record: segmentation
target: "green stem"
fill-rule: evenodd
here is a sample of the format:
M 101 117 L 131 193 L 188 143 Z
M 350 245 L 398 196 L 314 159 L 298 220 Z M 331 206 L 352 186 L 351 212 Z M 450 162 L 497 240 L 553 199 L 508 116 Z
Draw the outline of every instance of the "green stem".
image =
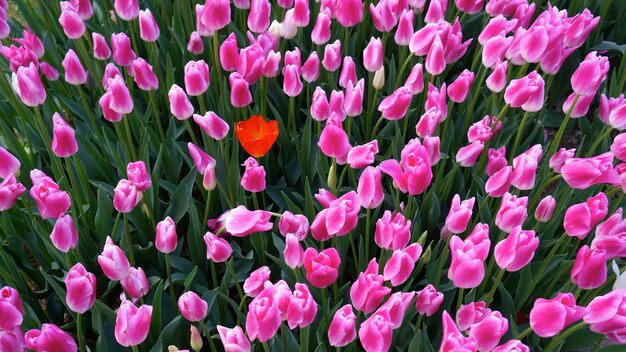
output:
M 136 347 L 138 346 L 131 346 L 132 351 L 135 352 L 139 352 L 138 348 Z
M 175 290 L 174 289 L 174 284 L 172 276 L 171 264 L 170 260 L 169 253 L 165 253 L 165 257 L 167 276 L 169 283 L 168 288 L 169 286 L 169 291 L 171 298 L 172 306 L 174 309 L 177 307 Z
M 127 116 L 123 118 L 123 123 L 125 131 L 127 141 L 129 150 L 130 150 L 130 156 L 132 156 L 132 160 L 137 160 L 136 149 L 132 140 L 132 138 L 128 121 L 129 116 Z
M 262 345 L 265 352 L 270 352 L 270 350 L 269 346 L 267 342 L 263 342 Z
M 505 272 L 505 270 L 501 268 L 497 276 L 489 293 L 485 301 L 488 305 L 492 300 L 496 290 Z
M 123 216 L 125 231 L 125 237 L 127 245 L 127 248 L 129 259 L 131 266 L 134 266 L 135 263 L 134 260 L 133 246 L 128 223 L 128 218 L 126 213 L 124 213 Z
M 459 310 L 463 303 L 464 288 L 459 288 L 458 294 L 457 297 L 457 311 Z
M 550 146 L 549 151 L 546 155 L 546 157 L 551 157 L 556 151 L 569 121 L 571 115 L 580 97 L 579 95 L 576 95 L 572 104 L 558 130 Z
M 200 320 L 199 322 L 204 333 L 205 334 L 210 346 L 211 351 L 213 352 L 217 352 L 216 346 L 215 345 L 212 340 L 211 335 L 208 329 L 203 320 Z
M 552 340 L 548 345 L 543 351 L 546 352 L 551 352 L 555 348 L 565 339 L 572 334 L 587 325 L 586 324 L 585 322 L 581 322 L 577 324 L 572 326 L 552 339 Z
M 365 258 L 364 262 L 367 263 L 370 259 L 369 255 L 370 239 L 370 231 L 371 213 L 371 209 L 367 209 L 366 216 L 366 222 L 365 241 L 364 245 L 365 249 Z
M 85 345 L 84 336 L 82 328 L 82 314 L 78 313 L 76 317 L 77 333 L 79 344 L 80 350 L 81 352 L 85 352 Z
M 226 264 L 227 269 L 232 277 L 233 280 L 237 289 L 240 299 L 244 299 L 244 293 L 240 284 L 237 278 L 236 272 L 234 271 L 229 259 L 225 262 Z
M 515 140 L 509 156 L 509 163 L 511 163 L 514 157 L 518 147 L 526 123 L 530 114 L 529 112 L 525 112 L 519 127 L 518 128 Z
M 518 335 L 515 339 L 520 340 L 521 340 L 528 335 L 533 332 L 532 327 L 528 327 L 528 328 Z
M 592 145 L 587 154 L 587 157 L 592 156 L 595 151 L 600 144 L 605 141 L 608 136 L 609 136 L 613 129 L 609 126 L 605 126 L 605 130 L 595 141 Z
M 224 91 L 222 85 L 222 76 L 220 62 L 219 58 L 218 39 L 218 31 L 213 32 L 213 44 L 214 64 L 214 68 L 217 72 L 216 76 L 218 80 L 218 84 L 220 95 L 221 97 L 224 93 Z

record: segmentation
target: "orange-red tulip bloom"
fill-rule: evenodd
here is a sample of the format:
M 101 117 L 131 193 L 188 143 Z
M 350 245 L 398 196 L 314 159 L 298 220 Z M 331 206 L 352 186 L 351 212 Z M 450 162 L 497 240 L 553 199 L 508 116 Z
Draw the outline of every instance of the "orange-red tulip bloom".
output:
M 279 133 L 277 121 L 273 120 L 266 122 L 262 116 L 255 115 L 249 118 L 248 120 L 237 123 L 235 127 L 235 132 L 243 148 L 252 156 L 258 158 L 264 156 L 269 150 L 277 139 Z

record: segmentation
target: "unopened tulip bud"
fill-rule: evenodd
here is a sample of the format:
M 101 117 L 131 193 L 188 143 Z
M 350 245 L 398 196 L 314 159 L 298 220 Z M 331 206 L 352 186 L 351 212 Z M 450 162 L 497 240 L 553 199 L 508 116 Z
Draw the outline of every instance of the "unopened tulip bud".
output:
M 431 246 L 430 244 L 422 254 L 420 261 L 426 264 L 430 261 L 432 255 L 432 251 Z
M 381 66 L 380 69 L 379 69 L 375 72 L 373 80 L 372 85 L 374 89 L 379 90 L 384 86 L 385 82 L 385 70 L 384 66 Z
M 420 236 L 418 239 L 418 243 L 422 246 L 424 245 L 428 234 L 428 231 L 424 231 Z
M 196 352 L 201 350 L 203 346 L 203 341 L 201 336 L 198 330 L 195 326 L 192 325 L 190 329 L 191 338 L 190 340 L 190 344 L 192 348 Z
M 337 164 L 333 162 L 329 170 L 329 174 L 327 180 L 328 186 L 330 190 L 336 190 L 336 186 L 337 182 L 336 177 Z

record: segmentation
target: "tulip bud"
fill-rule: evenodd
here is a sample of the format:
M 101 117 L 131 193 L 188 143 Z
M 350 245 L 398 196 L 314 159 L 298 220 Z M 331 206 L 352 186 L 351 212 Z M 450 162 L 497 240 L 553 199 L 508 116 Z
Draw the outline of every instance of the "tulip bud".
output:
M 379 90 L 384 86 L 385 82 L 385 69 L 383 64 L 383 66 L 382 66 L 375 72 L 373 80 L 372 85 L 374 89 Z
M 534 214 L 535 218 L 538 222 L 548 222 L 552 216 L 556 206 L 556 201 L 550 194 L 540 201 L 536 209 Z
M 71 126 L 62 118 L 60 114 L 56 113 L 53 116 L 53 131 L 52 150 L 56 156 L 65 158 L 74 155 L 78 151 L 78 147 L 75 136 L 75 133 Z
M 168 216 L 166 219 L 158 223 L 156 227 L 156 234 L 155 245 L 158 250 L 163 253 L 170 253 L 174 251 L 177 245 L 177 235 L 174 221 Z
M 187 50 L 192 53 L 196 55 L 200 55 L 203 53 L 204 49 L 204 43 L 202 38 L 198 32 L 197 31 L 193 31 L 190 36 L 187 46 Z
M 69 49 L 63 61 L 62 60 L 62 65 L 65 71 L 65 79 L 69 84 L 76 85 L 81 85 L 86 83 L 87 79 L 87 73 L 83 67 L 76 53 L 71 49 Z
M 202 349 L 203 345 L 203 341 L 201 336 L 197 328 L 193 325 L 191 325 L 190 330 L 190 334 L 191 336 L 190 341 L 190 345 L 194 351 L 198 352 Z
M 155 19 L 150 10 L 146 9 L 147 10 L 139 10 L 139 21 L 140 35 L 141 39 L 147 42 L 153 42 L 157 40 L 160 35 L 160 31 Z

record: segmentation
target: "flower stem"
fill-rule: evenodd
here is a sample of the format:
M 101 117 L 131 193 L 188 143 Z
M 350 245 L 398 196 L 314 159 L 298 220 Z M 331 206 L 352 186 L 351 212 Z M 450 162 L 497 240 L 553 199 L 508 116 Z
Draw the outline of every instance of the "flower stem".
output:
M 219 57 L 218 38 L 218 30 L 213 33 L 213 43 L 214 65 L 214 70 L 217 70 L 216 78 L 217 77 L 220 96 L 224 95 L 224 91 L 222 87 L 222 76 Z
M 529 112 L 525 112 L 525 113 L 519 126 L 517 132 L 515 140 L 509 156 L 509 162 L 513 162 L 512 161 L 515 156 L 515 154 L 519 145 L 520 140 L 526 123 L 530 114 Z
M 457 299 L 457 311 L 458 311 L 463 303 L 464 288 L 459 288 Z
M 205 334 L 210 346 L 210 348 L 212 352 L 216 352 L 217 350 L 212 340 L 211 335 L 208 329 L 203 320 L 200 320 L 199 323 L 204 333 Z
M 169 253 L 165 253 L 165 257 L 167 276 L 169 283 L 169 285 L 168 285 L 171 298 L 172 306 L 175 310 L 176 306 L 177 308 L 176 297 L 173 285 L 174 285 L 172 275 L 171 264 L 169 256 Z
M 230 260 L 225 261 L 228 272 L 229 271 L 231 275 L 236 287 L 240 297 L 242 300 L 244 297 L 244 293 L 240 284 L 237 278 L 236 272 L 234 270 L 230 262 Z
M 123 216 L 125 231 L 125 237 L 127 245 L 127 249 L 131 266 L 134 266 L 135 262 L 134 261 L 134 257 L 132 240 L 130 234 L 128 222 L 128 218 L 126 213 L 124 213 Z
M 485 301 L 488 305 L 492 300 L 496 290 L 500 283 L 505 271 L 504 269 L 500 269 L 498 274 L 488 295 Z
M 586 324 L 585 322 L 581 322 L 577 324 L 572 326 L 552 339 L 552 340 L 548 345 L 543 351 L 546 352 L 551 352 L 555 348 L 566 338 L 572 334 L 585 326 Z
M 76 317 L 77 334 L 80 350 L 81 352 L 85 352 L 85 346 L 84 335 L 82 329 L 82 314 L 78 313 Z
M 518 335 L 515 339 L 520 340 L 521 340 L 528 335 L 533 332 L 532 327 L 528 327 L 528 328 Z
M 561 139 L 564 133 L 566 127 L 569 121 L 571 115 L 580 97 L 579 95 L 576 95 L 573 102 L 556 134 L 550 146 L 549 153 L 545 156 L 550 157 L 556 152 L 559 145 Z

